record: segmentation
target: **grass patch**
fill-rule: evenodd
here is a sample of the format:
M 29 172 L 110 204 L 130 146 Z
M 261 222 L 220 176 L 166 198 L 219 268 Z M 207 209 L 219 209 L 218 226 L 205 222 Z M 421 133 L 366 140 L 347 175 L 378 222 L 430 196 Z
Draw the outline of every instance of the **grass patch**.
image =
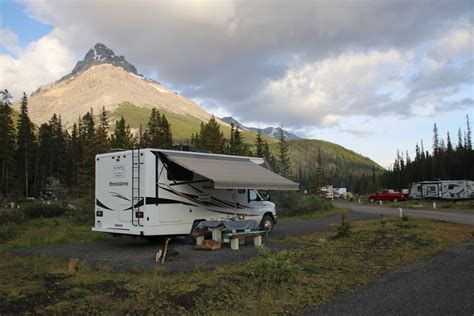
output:
M 474 200 L 458 201 L 431 200 L 430 200 L 409 200 L 405 201 L 394 202 L 390 201 L 383 201 L 382 206 L 398 208 L 398 207 L 416 209 L 435 211 L 451 212 L 457 212 L 461 213 L 474 214 Z M 371 203 L 365 199 L 361 198 L 361 202 L 366 205 L 379 205 L 378 201 Z M 436 209 L 433 209 L 433 202 L 436 202 Z
M 19 248 L 30 247 L 58 243 L 73 243 L 97 240 L 101 240 L 110 238 L 108 235 L 91 232 L 91 226 L 87 224 L 80 225 L 70 219 L 63 217 L 58 217 L 54 218 L 40 218 L 32 219 L 20 224 L 10 223 L 0 224 L 0 249 Z
M 353 222 L 350 234 L 342 238 L 335 238 L 336 231 L 319 232 L 314 234 L 288 237 L 285 241 L 300 245 L 296 250 L 273 253 L 263 249 L 259 256 L 246 262 L 218 267 L 214 269 L 197 268 L 181 273 L 169 273 L 158 266 L 155 270 L 143 272 L 139 270 L 124 272 L 105 267 L 94 269 L 82 265 L 78 273 L 67 273 L 67 262 L 43 257 L 31 257 L 15 256 L 4 251 L 0 253 L 0 313 L 73 313 L 137 314 L 142 313 L 177 314 L 253 314 L 296 313 L 306 307 L 321 303 L 348 290 L 375 280 L 383 274 L 405 265 L 431 256 L 448 247 L 469 239 L 473 230 L 471 226 L 421 220 L 409 218 L 405 223 L 396 218 L 389 218 L 382 224 L 380 220 Z
M 326 217 L 334 215 L 339 215 L 346 214 L 350 212 L 350 208 L 331 208 L 333 209 L 328 209 L 320 210 L 305 214 L 292 216 L 278 216 L 278 222 L 290 222 L 315 219 Z

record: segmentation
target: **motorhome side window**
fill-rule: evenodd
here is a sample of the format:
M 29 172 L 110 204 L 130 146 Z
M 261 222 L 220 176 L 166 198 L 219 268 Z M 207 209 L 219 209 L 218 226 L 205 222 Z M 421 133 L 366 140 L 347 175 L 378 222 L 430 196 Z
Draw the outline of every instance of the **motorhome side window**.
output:
M 246 192 L 246 190 L 244 189 L 238 189 L 238 193 L 241 194 L 245 194 Z
M 249 202 L 254 201 L 261 201 L 261 200 L 256 191 L 254 190 L 249 190 Z
M 190 171 L 180 166 L 173 162 L 169 161 L 168 166 L 168 172 L 167 176 L 168 180 L 185 181 L 192 181 L 193 179 L 193 175 L 192 171 Z

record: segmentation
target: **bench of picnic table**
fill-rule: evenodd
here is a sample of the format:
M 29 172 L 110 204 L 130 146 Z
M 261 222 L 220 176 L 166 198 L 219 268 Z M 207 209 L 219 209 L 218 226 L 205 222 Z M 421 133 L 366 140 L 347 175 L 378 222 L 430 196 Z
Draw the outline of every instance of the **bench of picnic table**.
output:
M 222 236 L 230 240 L 231 249 L 235 250 L 239 250 L 239 244 L 244 242 L 244 237 L 252 237 L 254 242 L 254 246 L 262 246 L 262 236 L 269 234 L 267 231 L 258 230 L 236 231 L 222 230 Z M 201 245 L 206 237 L 212 236 L 212 232 L 209 230 L 199 230 L 192 233 L 193 237 L 195 237 L 196 241 L 196 245 Z M 221 238 L 220 233 L 218 238 Z M 215 240 L 219 242 L 221 240 Z
M 224 238 L 229 238 L 232 251 L 233 250 L 239 250 L 239 245 L 241 241 L 244 242 L 245 237 L 252 237 L 254 242 L 255 247 L 262 246 L 262 236 L 267 234 L 267 231 L 256 230 L 254 231 L 230 232 L 226 232 L 222 234 Z

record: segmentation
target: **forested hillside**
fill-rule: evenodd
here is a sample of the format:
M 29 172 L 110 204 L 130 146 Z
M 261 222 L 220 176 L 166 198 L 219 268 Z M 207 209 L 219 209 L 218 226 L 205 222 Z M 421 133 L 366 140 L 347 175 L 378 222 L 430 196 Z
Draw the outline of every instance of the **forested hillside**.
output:
M 288 141 L 291 174 L 300 182 L 303 188 L 310 191 L 314 190 L 314 185 L 332 185 L 336 187 L 345 187 L 352 191 L 363 192 L 370 190 L 372 187 L 372 182 L 373 174 L 379 175 L 384 171 L 379 165 L 370 159 L 336 144 L 321 140 L 315 140 L 304 139 L 300 140 Z M 273 144 L 270 146 L 272 153 L 277 154 L 279 144 Z
M 52 183 L 59 181 L 71 197 L 82 197 L 92 200 L 94 192 L 94 158 L 96 154 L 107 152 L 115 148 L 130 149 L 136 147 L 171 148 L 175 145 L 189 144 L 200 150 L 215 153 L 264 157 L 271 165 L 274 171 L 301 183 L 301 189 L 316 193 L 319 186 L 326 185 L 342 186 L 357 192 L 364 192 L 375 185 L 374 176 L 382 171 L 379 166 L 369 159 L 346 149 L 341 146 L 320 140 L 305 140 L 287 141 L 281 131 L 279 140 L 262 135 L 261 130 L 256 134 L 249 131 L 241 131 L 238 126 L 226 126 L 213 117 L 206 123 L 190 116 L 184 116 L 169 112 L 135 106 L 129 103 L 122 103 L 114 112 L 107 112 L 104 107 L 99 113 L 94 113 L 92 109 L 73 123 L 69 130 L 64 127 L 60 116 L 53 114 L 48 122 L 36 126 L 31 122 L 28 112 L 28 98 L 25 94 L 21 100 L 20 113 L 15 113 L 11 107 L 11 97 L 6 89 L 2 93 L 0 117 L 1 124 L 0 133 L 1 144 L 0 161 L 1 168 L 0 190 L 2 199 L 16 199 L 24 197 L 41 197 Z M 141 139 L 139 130 L 141 125 Z

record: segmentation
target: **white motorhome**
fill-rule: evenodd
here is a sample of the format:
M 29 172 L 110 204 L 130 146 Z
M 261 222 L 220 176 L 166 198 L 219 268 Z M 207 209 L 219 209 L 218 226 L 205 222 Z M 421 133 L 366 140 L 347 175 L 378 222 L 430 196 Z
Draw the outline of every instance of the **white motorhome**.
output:
M 425 181 L 413 183 L 410 191 L 410 198 L 419 199 L 425 198 L 430 199 L 442 199 L 453 200 L 470 199 L 474 199 L 474 181 L 466 180 L 441 180 L 437 181 Z
M 264 159 L 260 158 L 222 155 L 146 148 L 102 154 L 96 155 L 96 190 L 95 225 L 92 230 L 98 232 L 103 232 L 120 235 L 131 235 L 144 237 L 166 235 L 188 235 L 201 220 L 213 220 L 246 219 L 257 221 L 263 229 L 272 230 L 277 218 L 275 204 L 262 198 L 256 189 L 281 190 L 298 190 L 300 185 L 270 171 Z

